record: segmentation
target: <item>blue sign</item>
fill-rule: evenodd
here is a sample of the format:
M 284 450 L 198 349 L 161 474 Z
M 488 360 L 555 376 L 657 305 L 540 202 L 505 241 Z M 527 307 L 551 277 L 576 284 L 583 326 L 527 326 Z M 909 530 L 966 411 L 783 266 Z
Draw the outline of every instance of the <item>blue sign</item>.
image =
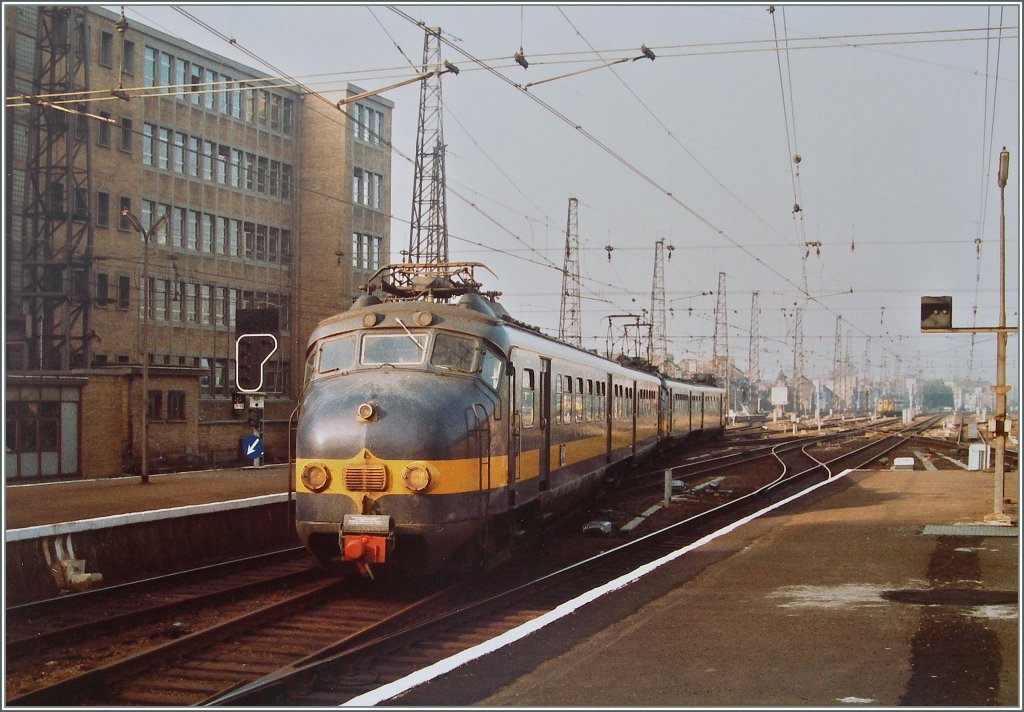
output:
M 263 442 L 260 436 L 256 435 L 250 435 L 243 438 L 241 444 L 241 450 L 244 457 L 255 460 L 262 456 L 264 449 Z

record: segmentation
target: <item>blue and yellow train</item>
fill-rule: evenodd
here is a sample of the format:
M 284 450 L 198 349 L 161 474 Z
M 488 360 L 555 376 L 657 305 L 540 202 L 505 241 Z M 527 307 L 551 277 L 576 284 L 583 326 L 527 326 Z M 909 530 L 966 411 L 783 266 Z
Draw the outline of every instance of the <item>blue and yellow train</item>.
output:
M 413 290 L 395 278 L 408 264 L 385 267 L 366 288 L 395 294 L 384 300 L 368 292 L 345 311 L 322 321 L 309 337 L 304 390 L 299 403 L 295 451 L 296 529 L 303 543 L 324 566 L 339 573 L 418 575 L 479 565 L 508 547 L 518 533 L 590 496 L 619 466 L 637 460 L 665 441 L 723 428 L 723 389 L 672 380 L 650 371 L 634 369 L 549 337 L 511 318 L 494 298 L 472 287 L 450 288 L 450 275 Z

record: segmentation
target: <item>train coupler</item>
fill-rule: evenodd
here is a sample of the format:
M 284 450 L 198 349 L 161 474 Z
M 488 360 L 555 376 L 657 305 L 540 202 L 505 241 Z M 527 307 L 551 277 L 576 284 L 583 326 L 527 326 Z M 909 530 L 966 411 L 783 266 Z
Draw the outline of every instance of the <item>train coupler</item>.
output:
M 394 542 L 393 523 L 389 515 L 345 515 L 339 537 L 343 560 L 353 562 L 364 577 L 374 578 L 370 564 L 381 564 L 386 563 Z

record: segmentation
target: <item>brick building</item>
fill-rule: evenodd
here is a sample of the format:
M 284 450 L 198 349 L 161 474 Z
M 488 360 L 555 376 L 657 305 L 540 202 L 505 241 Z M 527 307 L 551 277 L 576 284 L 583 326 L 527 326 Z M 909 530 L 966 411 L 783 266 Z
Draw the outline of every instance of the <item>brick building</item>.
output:
M 239 439 L 252 431 L 245 411 L 233 407 L 235 316 L 242 309 L 276 309 L 280 347 L 265 370 L 265 439 L 269 461 L 284 459 L 287 447 L 287 425 L 302 378 L 306 338 L 318 320 L 350 304 L 365 278 L 388 260 L 390 249 L 391 102 L 376 96 L 346 105 L 344 111 L 286 81 L 119 16 L 98 7 L 4 6 L 6 60 L 5 165 L 5 476 L 8 481 L 40 477 L 104 477 L 138 470 L 146 419 L 149 468 L 213 466 L 239 462 Z M 349 84 L 349 97 L 363 92 Z

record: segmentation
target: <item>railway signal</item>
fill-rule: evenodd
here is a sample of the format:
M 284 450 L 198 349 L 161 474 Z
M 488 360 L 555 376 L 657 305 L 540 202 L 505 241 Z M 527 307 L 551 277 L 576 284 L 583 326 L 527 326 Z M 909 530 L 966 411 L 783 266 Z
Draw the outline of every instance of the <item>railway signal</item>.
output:
M 278 343 L 275 335 L 268 333 L 244 334 L 238 336 L 236 340 L 236 386 L 241 393 L 253 393 L 261 391 L 263 387 L 265 364 L 276 351 Z
M 272 308 L 237 309 L 235 326 L 236 342 L 236 388 L 242 393 L 255 393 L 263 390 L 265 364 L 276 351 L 278 346 L 279 317 L 277 309 Z
M 921 331 L 942 329 L 947 330 L 952 327 L 952 296 L 922 296 L 921 301 Z

